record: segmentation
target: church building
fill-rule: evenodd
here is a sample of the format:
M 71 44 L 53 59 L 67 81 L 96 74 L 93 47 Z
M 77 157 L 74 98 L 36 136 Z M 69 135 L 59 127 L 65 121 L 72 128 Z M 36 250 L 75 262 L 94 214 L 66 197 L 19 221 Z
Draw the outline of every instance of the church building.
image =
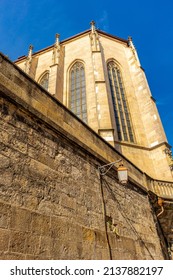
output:
M 138 260 L 160 260 L 173 258 L 173 167 L 172 156 L 154 99 L 151 94 L 144 70 L 141 65 L 131 37 L 126 40 L 97 29 L 93 20 L 91 28 L 62 41 L 57 33 L 54 44 L 36 52 L 30 45 L 28 54 L 19 58 L 14 64 L 0 52 L 0 143 L 1 147 L 0 156 L 0 191 L 1 195 L 0 206 L 0 259 L 41 260 Z M 127 176 L 122 178 L 122 173 Z
M 29 48 L 29 52 L 27 56 L 19 57 L 15 63 L 46 90 L 74 113 L 79 118 L 111 145 L 120 152 L 143 172 L 157 180 L 173 181 L 172 164 L 170 153 L 170 146 L 167 141 L 165 134 L 157 109 L 155 101 L 151 94 L 144 70 L 141 65 L 139 58 L 131 37 L 126 40 L 97 29 L 93 20 L 90 29 L 75 35 L 65 40 L 60 41 L 60 35 L 56 33 L 56 39 L 54 44 L 34 53 L 32 45 Z

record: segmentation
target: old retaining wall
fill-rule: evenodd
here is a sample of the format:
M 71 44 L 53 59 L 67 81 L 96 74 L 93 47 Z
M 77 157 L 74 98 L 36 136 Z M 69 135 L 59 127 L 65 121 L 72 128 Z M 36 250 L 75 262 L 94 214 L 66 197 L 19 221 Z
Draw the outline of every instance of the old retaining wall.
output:
M 0 202 L 0 259 L 147 259 L 163 259 L 164 257 L 156 227 L 155 215 L 149 202 L 142 172 L 124 158 L 124 162 L 129 169 L 130 180 L 127 186 L 120 185 L 117 180 L 117 175 L 114 169 L 101 180 L 98 173 L 98 165 L 123 157 L 108 144 L 38 85 L 29 77 L 4 57 L 0 54 Z

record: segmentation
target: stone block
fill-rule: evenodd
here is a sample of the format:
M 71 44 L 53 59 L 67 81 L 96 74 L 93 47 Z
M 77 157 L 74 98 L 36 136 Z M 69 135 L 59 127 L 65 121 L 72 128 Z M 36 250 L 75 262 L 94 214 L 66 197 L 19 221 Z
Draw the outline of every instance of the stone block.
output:
M 9 134 L 5 131 L 1 129 L 0 132 L 0 138 L 3 143 L 8 143 L 9 139 Z
M 106 235 L 106 233 L 102 231 L 103 232 L 95 231 L 95 234 L 96 246 L 102 248 L 106 248 L 108 245 Z
M 0 228 L 8 228 L 10 219 L 11 210 L 11 206 L 7 204 L 3 203 L 0 203 Z
M 92 229 L 86 228 L 82 228 L 83 236 L 82 240 L 84 241 L 82 242 L 93 243 L 95 242 L 95 233 Z
M 0 180 L 0 185 L 2 185 L 6 187 L 8 187 L 12 185 L 13 179 L 13 172 L 12 174 L 11 170 L 5 170 L 1 173 Z
M 27 153 L 27 144 L 21 141 L 19 141 L 19 140 L 14 138 L 14 139 L 11 140 L 10 143 L 13 147 L 13 148 L 22 153 L 25 154 Z
M 50 234 L 50 217 L 48 216 L 43 215 L 35 213 L 32 213 L 31 218 L 32 216 L 31 221 L 31 232 L 35 234 L 42 235 L 44 235 L 49 236 Z
M 91 257 L 90 259 L 103 260 L 109 260 L 111 259 L 110 254 L 109 248 L 108 247 L 106 248 L 96 248 L 96 249 L 93 255 L 95 257 Z
M 52 242 L 53 240 L 48 236 L 41 236 L 40 239 L 39 247 L 36 249 L 35 247 L 34 250 L 37 250 L 37 255 L 39 258 L 46 259 L 50 258 L 52 254 L 52 244 L 53 246 Z M 32 247 L 31 249 L 33 249 Z
M 13 231 L 11 231 L 10 235 L 9 252 L 20 253 L 24 254 L 26 251 L 26 240 L 27 234 L 23 232 Z
M 81 226 L 77 224 L 77 225 L 74 226 L 74 222 L 68 218 L 64 217 L 52 217 L 51 220 L 51 230 L 50 228 L 51 237 L 56 239 L 60 241 L 61 242 L 63 242 L 63 240 L 72 241 L 79 239 L 82 240 L 82 231 Z
M 133 239 L 125 237 L 121 238 L 123 239 L 123 248 L 124 248 L 130 252 L 136 253 L 135 250 L 135 241 Z
M 3 253 L 2 256 L 0 253 L 0 260 L 25 260 L 26 258 L 25 259 L 25 254 L 16 253 L 6 252 L 7 253 Z
M 69 226 L 68 228 L 67 226 L 68 222 L 67 218 L 63 217 L 65 218 L 59 217 L 51 217 L 51 224 L 50 233 L 52 237 L 53 238 L 62 240 L 63 236 L 67 236 L 69 234 L 67 234 Z
M 40 238 L 41 238 L 40 235 L 34 235 L 34 234 L 30 232 L 30 233 L 27 234 L 25 244 L 25 253 L 29 255 L 29 254 L 33 256 L 37 256 L 35 255 L 39 254 Z
M 31 230 L 31 212 L 27 210 L 14 207 L 12 207 L 11 212 L 11 214 L 9 228 L 15 230 L 15 231 L 28 232 Z
M 62 241 L 60 241 L 59 237 L 58 239 L 54 238 L 56 239 L 53 239 L 52 251 L 52 255 L 53 259 L 59 260 L 57 259 L 63 259 L 64 251 L 66 251 L 66 250 L 63 244 L 67 241 L 66 240 Z
M 72 242 L 70 242 L 65 239 L 64 240 L 60 242 L 59 239 L 54 239 L 53 244 L 52 251 L 52 255 L 53 259 L 57 259 L 66 260 L 68 259 L 73 260 L 82 259 L 83 250 L 83 246 L 81 242 L 77 240 L 77 239 Z
M 8 251 L 9 243 L 9 237 L 10 235 L 8 230 L 4 229 L 0 229 L 0 251 Z
M 10 159 L 7 157 L 1 154 L 0 155 L 0 169 L 5 169 L 9 167 L 10 163 Z
M 76 199 L 73 197 L 71 197 L 63 193 L 61 196 L 61 205 L 64 207 L 69 208 L 75 210 L 76 208 Z

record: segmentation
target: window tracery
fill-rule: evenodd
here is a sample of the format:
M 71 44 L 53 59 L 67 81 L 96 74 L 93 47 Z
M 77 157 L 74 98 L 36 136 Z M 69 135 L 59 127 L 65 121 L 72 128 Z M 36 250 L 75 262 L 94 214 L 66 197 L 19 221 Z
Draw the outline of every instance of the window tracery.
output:
M 83 63 L 79 62 L 76 62 L 72 67 L 70 71 L 70 83 L 69 102 L 69 107 L 73 113 L 77 115 L 80 118 L 86 123 L 87 123 L 87 113 L 86 94 L 85 75 L 85 71 Z
M 134 142 L 134 138 L 132 128 L 129 112 L 125 95 L 125 91 L 122 77 L 121 72 L 118 66 L 114 61 L 110 61 L 107 65 L 110 87 L 112 99 L 115 118 L 118 136 L 119 141 L 125 141 Z
M 44 88 L 47 90 L 48 90 L 49 82 L 49 73 L 47 72 L 44 74 L 43 75 L 39 81 L 39 84 Z

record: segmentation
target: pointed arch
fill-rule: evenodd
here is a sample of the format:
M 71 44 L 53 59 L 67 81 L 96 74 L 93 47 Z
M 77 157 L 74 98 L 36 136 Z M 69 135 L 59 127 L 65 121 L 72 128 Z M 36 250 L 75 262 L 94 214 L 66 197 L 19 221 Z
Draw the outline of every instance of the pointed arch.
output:
M 83 63 L 80 61 L 75 61 L 69 70 L 69 106 L 70 110 L 80 118 L 86 123 L 87 123 L 87 112 L 86 93 L 86 89 L 85 74 L 85 70 L 84 63 Z
M 38 82 L 41 86 L 47 90 L 48 90 L 49 82 L 49 71 L 45 71 L 40 77 L 38 80 Z
M 107 62 L 107 66 L 109 81 L 110 87 L 115 118 L 118 137 L 119 141 L 125 141 L 134 142 L 134 137 L 132 127 L 129 110 L 128 107 L 126 99 L 125 91 L 122 74 L 120 68 L 120 67 L 114 60 L 110 60 Z

